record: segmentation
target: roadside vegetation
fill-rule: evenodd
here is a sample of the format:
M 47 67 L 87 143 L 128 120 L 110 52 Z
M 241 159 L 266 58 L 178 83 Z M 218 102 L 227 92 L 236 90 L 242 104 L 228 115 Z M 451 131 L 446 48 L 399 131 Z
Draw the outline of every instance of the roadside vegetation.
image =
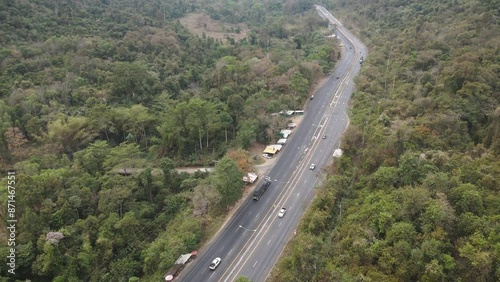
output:
M 242 195 L 241 175 L 248 169 L 246 149 L 256 141 L 264 143 L 274 138 L 277 131 L 288 121 L 269 114 L 288 109 L 301 109 L 309 91 L 324 74 L 333 68 L 340 55 L 334 39 L 323 37 L 329 33 L 326 25 L 308 3 L 271 0 L 264 3 L 221 1 L 49 1 L 3 1 L 0 5 L 0 172 L 16 169 L 16 214 L 19 226 L 16 244 L 16 276 L 11 276 L 3 266 L 0 280 L 12 279 L 38 281 L 139 281 L 159 281 L 179 255 L 196 249 L 218 229 L 228 210 Z M 215 172 L 188 174 L 175 172 L 175 166 L 208 165 L 215 166 Z M 0 257 L 8 255 L 6 228 L 0 228 Z M 195 30 L 188 30 L 194 14 L 199 21 Z M 0 195 L 6 195 L 6 186 L 1 186 Z M 5 207 L 6 196 L 0 206 Z
M 292 239 L 270 280 L 271 281 L 500 281 L 500 276 L 500 60 L 500 34 L 498 1 L 371 1 L 353 0 L 332 2 L 332 14 L 342 19 L 346 26 L 357 33 L 370 50 L 356 83 L 350 125 L 342 141 L 343 156 L 335 161 L 326 174 L 326 181 L 300 225 L 297 235 Z

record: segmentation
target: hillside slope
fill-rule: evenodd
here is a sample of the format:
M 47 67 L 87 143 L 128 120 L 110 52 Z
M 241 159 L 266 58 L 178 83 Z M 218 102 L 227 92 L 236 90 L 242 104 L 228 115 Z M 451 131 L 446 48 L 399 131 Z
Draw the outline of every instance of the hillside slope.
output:
M 16 232 L 8 232 L 5 219 L 0 222 L 0 256 L 5 258 L 15 252 L 15 263 L 0 269 L 0 281 L 69 281 L 159 281 L 181 254 L 198 249 L 221 225 L 228 211 L 243 195 L 242 173 L 249 171 L 258 158 L 251 159 L 245 149 L 257 141 L 267 144 L 275 141 L 288 119 L 270 114 L 288 109 L 300 109 L 317 81 L 334 66 L 339 56 L 336 40 L 323 36 L 329 33 L 326 22 L 319 19 L 312 6 L 304 7 L 293 1 L 270 0 L 265 3 L 221 1 L 79 0 L 0 1 L 0 180 L 7 184 L 7 170 L 15 174 L 15 196 L 10 194 L 6 185 L 0 186 L 0 217 L 16 219 Z M 216 166 L 211 173 L 177 173 L 175 167 L 190 165 Z M 7 211 L 8 200 L 15 199 L 15 214 Z M 16 235 L 15 247 L 8 239 Z M 197 24 L 189 26 L 194 14 Z

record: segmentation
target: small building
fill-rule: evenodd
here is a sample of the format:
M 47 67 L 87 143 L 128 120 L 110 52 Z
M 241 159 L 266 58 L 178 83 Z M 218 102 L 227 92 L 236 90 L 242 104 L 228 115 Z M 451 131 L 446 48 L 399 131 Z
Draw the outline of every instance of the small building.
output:
M 273 155 L 277 153 L 279 151 L 271 145 L 270 145 L 268 146 L 267 146 L 263 152 L 265 154 L 269 155 Z
M 336 149 L 333 154 L 333 157 L 341 157 L 343 153 L 344 152 L 340 149 Z
M 278 145 L 284 145 L 286 143 L 287 139 L 285 138 L 281 138 L 283 139 L 279 139 L 277 142 Z
M 164 280 L 167 281 L 171 281 L 175 279 L 179 274 L 185 266 L 185 265 L 191 261 L 196 258 L 197 252 L 198 251 L 193 251 L 193 252 L 186 254 L 181 255 L 176 261 L 172 267 L 164 276 Z
M 292 132 L 292 130 L 284 129 L 280 131 L 280 136 L 281 134 L 282 138 L 286 138 L 284 139 L 288 138 L 289 134 L 290 136 Z
M 254 173 L 250 172 L 248 173 L 246 174 L 248 175 L 243 176 L 243 181 L 248 184 L 249 183 L 254 183 L 255 181 L 258 177 L 258 175 Z
M 278 152 L 282 149 L 282 145 L 276 144 L 272 145 L 267 146 L 269 147 L 272 147 L 273 148 Z
M 283 110 L 279 112 L 280 115 L 289 116 L 290 116 L 294 115 L 295 111 L 291 110 Z

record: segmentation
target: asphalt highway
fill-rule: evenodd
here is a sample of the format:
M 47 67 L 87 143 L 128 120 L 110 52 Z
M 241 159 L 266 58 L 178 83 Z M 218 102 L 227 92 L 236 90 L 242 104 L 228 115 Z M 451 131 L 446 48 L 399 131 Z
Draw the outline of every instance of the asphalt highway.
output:
M 245 200 L 232 217 L 215 237 L 181 273 L 176 280 L 190 282 L 215 281 L 233 281 L 243 275 L 254 282 L 265 281 L 288 241 L 294 234 L 299 221 L 314 196 L 314 189 L 322 180 L 321 169 L 331 162 L 333 152 L 338 148 L 341 136 L 347 127 L 349 121 L 346 113 L 348 109 L 350 96 L 354 89 L 353 79 L 361 67 L 360 58 L 366 57 L 367 51 L 365 46 L 347 30 L 327 11 L 322 7 L 316 6 L 319 14 L 332 22 L 336 27 L 336 34 L 343 44 L 343 51 L 341 59 L 327 81 L 314 95 L 314 100 L 308 100 L 303 119 L 299 127 L 295 129 L 278 156 L 274 166 L 267 174 L 273 182 L 259 201 L 252 200 L 251 196 Z M 223 258 L 220 265 L 213 271 L 208 268 L 212 260 L 217 257 Z M 277 215 L 281 207 L 287 207 L 287 212 L 283 218 L 278 218 Z M 311 163 L 317 164 L 315 170 L 310 170 Z M 256 188 L 263 184 L 262 179 Z

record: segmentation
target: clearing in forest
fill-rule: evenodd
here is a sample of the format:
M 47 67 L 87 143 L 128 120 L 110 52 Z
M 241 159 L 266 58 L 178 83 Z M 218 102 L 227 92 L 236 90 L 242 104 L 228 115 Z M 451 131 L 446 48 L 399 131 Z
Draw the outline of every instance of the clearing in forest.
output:
M 200 36 L 204 33 L 207 37 L 211 37 L 215 39 L 220 39 L 224 40 L 228 37 L 232 38 L 238 41 L 246 37 L 247 36 L 248 28 L 245 24 L 241 23 L 237 24 L 232 24 L 226 23 L 212 19 L 208 15 L 199 13 L 191 13 L 180 19 L 180 23 L 185 27 L 191 32 Z

